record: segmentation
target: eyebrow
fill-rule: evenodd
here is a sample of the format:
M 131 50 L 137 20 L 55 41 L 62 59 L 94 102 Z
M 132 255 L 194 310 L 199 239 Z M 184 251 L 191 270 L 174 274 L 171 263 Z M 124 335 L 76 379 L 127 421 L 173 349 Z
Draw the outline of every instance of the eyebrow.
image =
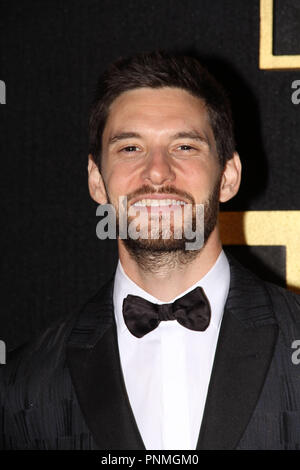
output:
M 187 138 L 205 143 L 205 144 L 209 145 L 209 143 L 208 139 L 198 132 L 196 131 L 182 131 L 184 132 L 179 132 L 172 136 L 171 138 L 175 140 L 178 139 L 183 138 Z M 116 143 L 116 142 L 130 138 L 141 138 L 143 137 L 139 134 L 135 132 L 122 132 L 113 136 L 109 139 L 109 145 Z
M 187 132 L 180 132 L 174 135 L 173 138 L 174 139 L 187 138 L 194 140 L 195 140 L 206 143 L 208 146 L 209 144 L 209 142 L 207 138 L 203 135 L 196 131 L 189 131 Z
M 112 144 L 121 140 L 124 140 L 130 138 L 141 138 L 141 135 L 137 133 L 133 132 L 123 132 L 112 136 L 109 140 L 109 144 Z

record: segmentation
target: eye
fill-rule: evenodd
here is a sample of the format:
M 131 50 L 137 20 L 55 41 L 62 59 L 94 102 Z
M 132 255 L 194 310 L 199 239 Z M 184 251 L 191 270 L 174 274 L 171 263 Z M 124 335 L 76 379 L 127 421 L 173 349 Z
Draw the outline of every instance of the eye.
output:
M 124 148 L 120 150 L 127 153 L 131 153 L 139 150 L 139 147 L 132 145 L 131 146 L 127 146 Z
M 194 147 L 193 147 L 189 145 L 182 145 L 177 148 L 184 151 L 194 150 Z

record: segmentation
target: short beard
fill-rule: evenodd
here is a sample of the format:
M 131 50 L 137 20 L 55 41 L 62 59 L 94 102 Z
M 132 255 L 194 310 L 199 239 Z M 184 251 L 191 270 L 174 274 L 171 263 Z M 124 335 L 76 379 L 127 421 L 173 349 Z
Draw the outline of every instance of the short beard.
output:
M 186 250 L 186 242 L 191 242 L 184 237 L 177 239 L 173 237 L 166 239 L 161 238 L 155 239 L 138 238 L 136 239 L 131 238 L 121 239 L 124 245 L 132 259 L 136 262 L 143 271 L 149 273 L 166 273 L 171 270 L 177 269 L 181 269 L 187 264 L 192 262 L 199 254 L 203 249 L 206 244 L 208 239 L 215 227 L 217 223 L 219 208 L 220 179 L 219 178 L 207 200 L 203 203 L 204 207 L 204 239 L 203 244 L 200 249 Z M 192 226 L 193 232 L 196 228 L 196 216 L 193 209 Z M 117 215 L 117 227 L 119 230 L 119 221 Z

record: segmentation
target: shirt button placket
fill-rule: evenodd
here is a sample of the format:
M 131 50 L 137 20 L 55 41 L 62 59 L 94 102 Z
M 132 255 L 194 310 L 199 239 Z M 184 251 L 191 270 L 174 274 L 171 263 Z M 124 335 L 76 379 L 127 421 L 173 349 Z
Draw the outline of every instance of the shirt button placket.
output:
M 189 410 L 186 369 L 186 358 L 183 327 L 176 322 L 166 322 L 161 329 L 161 350 L 162 410 L 162 427 L 163 449 L 170 450 L 178 450 L 191 449 L 190 434 Z

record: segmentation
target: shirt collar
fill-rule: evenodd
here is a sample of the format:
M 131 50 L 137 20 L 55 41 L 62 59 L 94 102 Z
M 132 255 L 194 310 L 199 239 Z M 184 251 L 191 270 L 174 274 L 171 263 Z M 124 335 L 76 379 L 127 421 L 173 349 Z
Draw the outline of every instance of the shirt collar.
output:
M 219 328 L 222 318 L 225 304 L 228 294 L 230 282 L 230 267 L 226 256 L 223 250 L 222 250 L 217 260 L 210 270 L 198 281 L 169 302 L 173 302 L 198 286 L 202 287 L 210 303 L 211 309 L 211 323 L 215 328 Z M 113 295 L 114 309 L 118 333 L 122 333 L 128 329 L 124 321 L 122 310 L 123 301 L 129 294 L 139 296 L 153 303 L 162 304 L 164 302 L 156 298 L 141 288 L 127 276 L 119 259 L 116 271 L 114 283 L 114 290 Z

